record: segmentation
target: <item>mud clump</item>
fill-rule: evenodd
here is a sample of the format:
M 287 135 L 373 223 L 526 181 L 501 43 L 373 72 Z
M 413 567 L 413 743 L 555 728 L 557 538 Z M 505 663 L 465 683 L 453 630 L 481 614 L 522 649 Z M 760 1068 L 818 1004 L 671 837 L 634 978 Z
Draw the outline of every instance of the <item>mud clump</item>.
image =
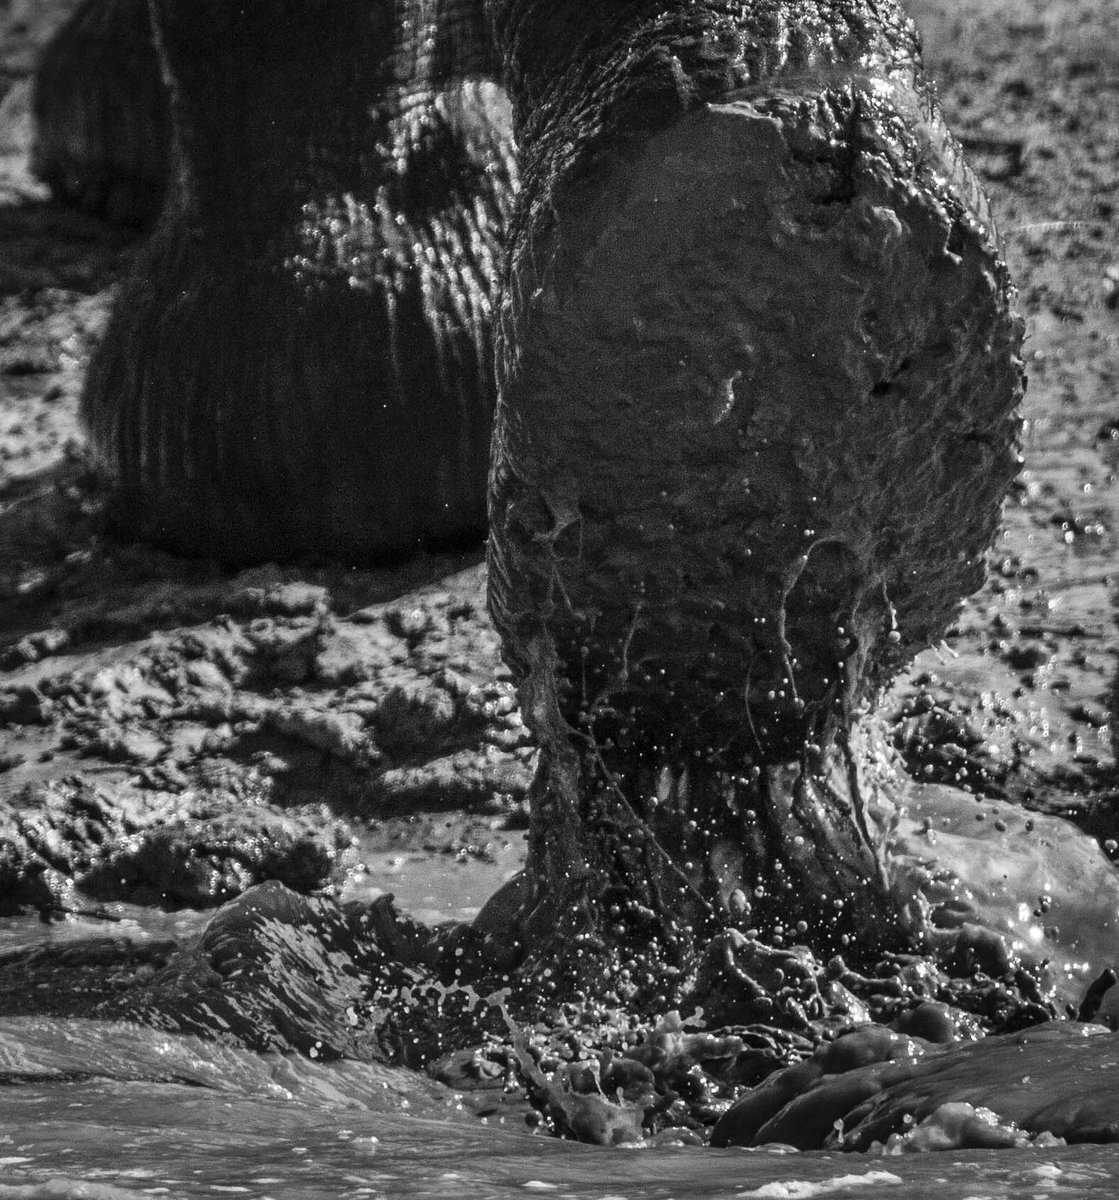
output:
M 72 571 L 49 626 L 10 640 L 0 668 L 0 724 L 5 737 L 0 793 L 6 800 L 0 842 L 8 911 L 29 903 L 43 908 L 72 882 L 94 896 L 176 907 L 217 904 L 270 877 L 306 892 L 338 879 L 347 867 L 352 819 L 405 818 L 419 806 L 512 814 L 528 786 L 534 750 L 498 656 L 496 637 L 482 613 L 482 573 L 476 568 L 397 601 L 361 604 L 378 583 L 341 569 L 318 584 L 271 568 L 177 585 L 139 576 L 98 601 L 84 591 L 101 562 L 94 555 L 89 577 Z M 334 611 L 336 603 L 356 604 L 344 617 Z
M 780 1072 L 731 1107 L 714 1128 L 713 1145 L 757 1145 L 780 1142 L 802 1149 L 878 1150 L 886 1155 L 933 1149 L 985 1149 L 1118 1139 L 1119 1127 L 1115 1120 L 1119 1096 L 1106 1084 L 1084 1096 L 1084 1071 L 1106 1073 L 1119 1052 L 1119 1038 L 1101 1026 L 1052 1022 L 1026 1031 L 950 1048 L 936 1047 L 873 1026 L 852 1031 L 814 1053 L 809 1060 Z
M 8 915 L 30 905 L 45 914 L 67 910 L 73 887 L 96 900 L 124 900 L 168 909 L 213 907 L 264 880 L 277 879 L 304 893 L 325 886 L 331 879 L 339 852 L 350 843 L 350 831 L 344 823 L 306 814 L 248 807 L 248 811 L 229 812 L 229 796 L 202 793 L 185 796 L 160 790 L 119 787 L 109 792 L 73 778 L 26 787 L 9 799 L 0 817 L 0 910 Z

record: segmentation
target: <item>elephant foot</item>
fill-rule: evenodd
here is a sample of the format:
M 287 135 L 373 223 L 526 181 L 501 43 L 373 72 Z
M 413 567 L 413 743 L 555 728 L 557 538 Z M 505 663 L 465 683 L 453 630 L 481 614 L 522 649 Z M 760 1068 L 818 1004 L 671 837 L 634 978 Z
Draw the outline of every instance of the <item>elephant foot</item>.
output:
M 166 188 L 171 138 L 168 98 L 152 36 L 147 0 L 83 0 L 47 45 L 35 74 L 32 101 L 35 128 L 30 167 L 58 198 L 124 224 L 148 224 L 158 212 Z
M 177 165 L 161 218 L 121 289 L 110 324 L 89 369 L 82 405 L 96 466 L 118 491 L 113 513 L 119 530 L 181 552 L 240 562 L 312 554 L 365 562 L 482 540 L 493 390 L 491 316 L 497 257 L 515 178 L 507 101 L 485 77 L 489 47 L 478 45 L 480 17 L 458 0 L 433 5 L 431 24 L 399 21 L 395 6 L 348 0 L 324 8 L 311 0 L 238 6 L 159 0 L 151 6 L 161 66 L 171 93 Z
M 742 830 L 739 887 L 748 897 L 778 859 L 796 861 L 798 837 L 820 850 L 816 875 L 857 887 L 848 851 L 866 841 L 865 888 L 881 893 L 886 883 L 872 868 L 875 828 L 835 838 L 837 805 L 857 828 L 858 787 L 831 788 L 827 802 L 800 801 L 803 820 L 789 822 L 765 797 L 782 771 L 792 771 L 821 796 L 836 762 L 859 770 L 860 719 L 878 690 L 917 650 L 944 635 L 960 599 L 979 585 L 1002 498 L 1015 474 L 1021 331 L 986 204 L 935 108 L 907 26 L 889 5 L 863 28 L 839 19 L 854 5 L 827 5 L 833 27 L 797 27 L 801 42 L 786 41 L 740 6 L 694 5 L 624 33 L 646 80 L 617 72 L 626 46 L 605 48 L 600 68 L 561 64 L 543 89 L 558 105 L 522 128 L 525 183 L 514 214 L 502 322 L 491 497 L 490 604 L 530 722 L 555 777 L 536 789 L 539 827 L 569 833 L 535 841 L 535 869 L 562 893 L 584 866 L 632 853 L 634 821 L 601 822 L 609 794 L 617 793 L 684 877 L 697 861 L 690 840 L 666 825 L 650 769 L 721 778 L 723 787 L 675 789 L 679 825 L 718 835 L 730 809 L 755 817 L 761 841 Z M 660 917 L 687 926 L 689 898 L 665 888 Z M 706 37 L 683 38 L 681 24 L 707 11 Z M 695 886 L 715 909 L 718 889 L 710 876 Z
M 773 945 L 809 945 L 822 959 L 838 953 L 869 967 L 886 952 L 915 949 L 923 934 L 923 910 L 897 886 L 886 835 L 898 820 L 892 797 L 901 789 L 889 754 L 858 730 L 848 744 L 785 763 L 732 769 L 687 755 L 587 745 L 561 761 L 545 756 L 529 795 L 534 814 L 525 869 L 489 899 L 468 931 L 456 936 L 446 961 L 491 972 L 515 970 L 519 986 L 554 1000 L 578 992 L 653 1012 L 705 1001 L 696 973 L 711 943 L 729 929 Z
M 471 290 L 473 330 L 460 326 L 447 285 L 431 284 L 432 308 L 427 310 L 411 281 L 398 292 L 372 269 L 357 287 L 333 270 L 309 279 L 294 270 L 261 268 L 206 247 L 166 216 L 136 260 L 87 376 L 82 405 L 97 468 L 115 487 L 109 515 L 117 531 L 178 553 L 236 563 L 323 555 L 353 562 L 388 561 L 421 549 L 444 550 L 480 543 L 484 533 L 483 495 L 491 390 L 483 355 L 487 318 L 484 294 Z M 356 240 L 378 244 L 385 228 L 377 216 L 358 209 L 347 227 Z M 439 363 L 433 344 L 441 334 L 448 364 Z

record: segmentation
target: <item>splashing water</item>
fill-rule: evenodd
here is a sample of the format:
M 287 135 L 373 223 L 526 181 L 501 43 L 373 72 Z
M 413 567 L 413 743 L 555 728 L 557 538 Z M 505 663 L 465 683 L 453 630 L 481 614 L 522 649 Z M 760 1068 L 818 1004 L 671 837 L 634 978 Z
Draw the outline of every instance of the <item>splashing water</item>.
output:
M 634 1151 L 593 1149 L 480 1122 L 458 1109 L 452 1094 L 416 1075 L 388 1069 L 256 1056 L 192 1039 L 96 1022 L 47 1022 L 9 1018 L 0 1023 L 0 1069 L 11 1086 L 0 1089 L 0 1197 L 112 1200 L 148 1195 L 197 1198 L 227 1195 L 279 1200 L 464 1196 L 501 1200 L 535 1194 L 603 1200 L 666 1200 L 670 1197 L 797 1197 L 889 1194 L 890 1189 L 947 1200 L 971 1196 L 1113 1196 L 1119 1172 L 1114 1152 L 1105 1147 L 1052 1147 L 1015 1155 L 984 1152 L 871 1161 L 835 1154 L 791 1155 L 778 1148 L 751 1152 L 685 1148 Z

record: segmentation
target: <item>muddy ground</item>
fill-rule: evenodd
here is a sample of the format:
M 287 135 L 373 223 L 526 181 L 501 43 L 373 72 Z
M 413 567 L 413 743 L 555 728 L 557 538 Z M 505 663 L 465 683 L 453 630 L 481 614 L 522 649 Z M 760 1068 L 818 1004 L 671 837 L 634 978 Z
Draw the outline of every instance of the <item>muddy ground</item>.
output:
M 304 891 L 332 886 L 351 896 L 391 889 L 421 916 L 468 915 L 518 862 L 533 752 L 485 612 L 482 555 L 424 558 L 392 570 L 359 570 L 332 563 L 267 564 L 237 573 L 116 541 L 105 531 L 104 498 L 88 471 L 76 412 L 83 373 L 140 235 L 57 205 L 27 172 L 29 75 L 39 46 L 74 0 L 0 0 L 0 911 L 81 912 L 119 921 L 125 904 L 168 910 L 208 909 L 267 877 Z M 951 125 L 964 140 L 995 201 L 1029 334 L 1022 473 L 1009 501 L 986 587 L 966 604 L 946 643 L 923 654 L 884 700 L 903 762 L 917 778 L 955 784 L 983 795 L 1070 815 L 1119 857 L 1119 779 L 1114 760 L 1119 534 L 1119 10 L 1111 0 L 910 0 Z

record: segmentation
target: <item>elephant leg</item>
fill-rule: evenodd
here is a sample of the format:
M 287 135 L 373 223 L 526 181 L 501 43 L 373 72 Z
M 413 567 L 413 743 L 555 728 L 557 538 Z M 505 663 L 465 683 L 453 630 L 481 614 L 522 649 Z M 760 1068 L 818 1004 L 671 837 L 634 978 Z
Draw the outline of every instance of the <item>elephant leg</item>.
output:
M 147 0 L 83 0 L 47 45 L 36 70 L 33 86 L 34 139 L 31 152 L 31 169 L 58 197 L 124 223 L 145 224 L 158 213 L 166 183 L 170 137 L 167 95 L 152 37 Z
M 915 652 L 944 635 L 961 598 L 979 586 L 1003 497 L 1015 473 L 1021 329 L 988 207 L 936 107 L 911 25 L 889 0 L 638 1 L 588 8 L 574 0 L 489 0 L 522 150 L 522 186 L 510 224 L 498 346 L 499 395 L 491 473 L 490 606 L 541 750 L 521 911 L 525 941 L 539 961 L 566 963 L 556 978 L 596 978 L 615 951 L 628 987 L 662 993 L 689 970 L 707 932 L 733 926 L 835 950 L 856 934 L 865 952 L 912 937 L 915 918 L 891 888 L 876 826 L 889 815 L 890 767 L 876 751 L 865 716 L 878 691 Z
M 489 79 L 490 51 L 480 9 L 470 0 L 337 0 L 259 0 L 234 6 L 213 0 L 152 0 L 155 38 L 169 91 L 176 164 L 162 216 L 125 282 L 87 378 L 82 405 L 96 464 L 117 490 L 114 518 L 123 530 L 180 551 L 240 562 L 311 553 L 366 560 L 482 537 L 492 398 L 491 304 L 502 236 L 515 179 L 506 99 Z

